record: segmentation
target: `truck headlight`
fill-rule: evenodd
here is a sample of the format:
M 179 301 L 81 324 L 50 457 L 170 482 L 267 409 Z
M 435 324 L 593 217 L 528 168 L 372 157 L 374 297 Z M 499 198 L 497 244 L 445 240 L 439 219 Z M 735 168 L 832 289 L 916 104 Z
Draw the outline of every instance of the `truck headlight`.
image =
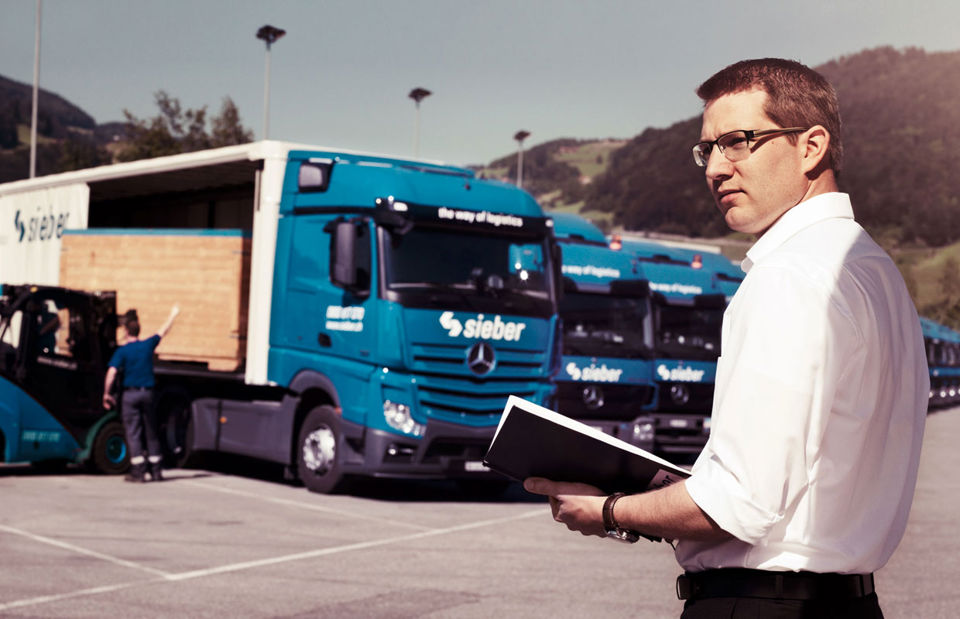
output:
M 411 415 L 410 407 L 404 404 L 396 403 L 386 399 L 383 404 L 383 411 L 385 420 L 390 427 L 406 434 L 418 437 L 422 436 L 425 431 L 425 426 L 414 421 Z
M 655 425 L 653 421 L 649 419 L 642 418 L 634 421 L 630 442 L 636 445 L 647 445 L 652 444 L 655 438 Z

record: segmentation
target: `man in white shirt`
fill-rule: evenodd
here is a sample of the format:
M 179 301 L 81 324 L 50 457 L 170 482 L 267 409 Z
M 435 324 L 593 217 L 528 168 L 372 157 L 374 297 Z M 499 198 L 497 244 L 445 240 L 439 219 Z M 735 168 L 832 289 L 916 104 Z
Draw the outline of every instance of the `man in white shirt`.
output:
M 929 387 L 923 342 L 916 311 L 896 266 L 854 220 L 849 196 L 838 192 L 836 177 L 843 161 L 836 93 L 823 77 L 801 64 L 776 58 L 737 62 L 710 78 L 696 91 L 705 103 L 700 143 L 694 147 L 694 160 L 705 169 L 707 185 L 730 228 L 759 236 L 742 266 L 747 275 L 725 313 L 710 436 L 687 481 L 641 495 L 605 497 L 591 486 L 532 478 L 524 482 L 527 490 L 549 496 L 555 519 L 588 536 L 627 530 L 677 540 L 676 557 L 686 573 L 678 579 L 678 594 L 686 601 L 683 617 L 882 617 L 871 574 L 885 564 L 903 536 L 916 482 Z

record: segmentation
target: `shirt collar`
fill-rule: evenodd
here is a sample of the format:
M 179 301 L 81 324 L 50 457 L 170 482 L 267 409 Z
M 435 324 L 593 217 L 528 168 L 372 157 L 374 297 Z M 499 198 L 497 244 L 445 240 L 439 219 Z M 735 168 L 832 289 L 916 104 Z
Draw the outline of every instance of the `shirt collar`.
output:
M 853 219 L 854 215 L 849 195 L 845 193 L 832 192 L 818 195 L 798 204 L 787 211 L 762 235 L 746 253 L 746 257 L 741 264 L 742 271 L 748 272 L 752 267 L 802 229 L 824 220 L 834 218 L 846 218 Z

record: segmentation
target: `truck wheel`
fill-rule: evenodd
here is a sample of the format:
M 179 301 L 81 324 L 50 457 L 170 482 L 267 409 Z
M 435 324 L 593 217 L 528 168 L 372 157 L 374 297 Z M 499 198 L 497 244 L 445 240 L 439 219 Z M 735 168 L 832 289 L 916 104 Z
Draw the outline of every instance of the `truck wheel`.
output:
M 166 466 L 182 468 L 198 465 L 198 460 L 192 450 L 192 425 L 190 405 L 191 401 L 186 392 L 176 389 L 163 392 L 158 399 L 157 414 L 160 427 L 160 434 L 166 458 Z
M 304 420 L 299 433 L 297 448 L 297 461 L 299 478 L 310 491 L 320 493 L 333 493 L 341 487 L 343 478 L 339 446 L 340 435 L 339 417 L 330 406 L 323 405 L 312 409 Z
M 103 426 L 95 437 L 92 447 L 90 460 L 96 470 L 106 474 L 122 474 L 129 468 L 129 452 L 125 440 L 125 433 L 122 423 L 118 421 L 111 421 Z

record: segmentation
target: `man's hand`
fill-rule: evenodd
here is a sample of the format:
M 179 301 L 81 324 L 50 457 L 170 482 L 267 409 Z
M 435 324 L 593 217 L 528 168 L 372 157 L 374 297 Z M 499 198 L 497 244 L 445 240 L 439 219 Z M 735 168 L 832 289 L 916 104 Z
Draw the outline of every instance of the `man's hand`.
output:
M 114 397 L 109 394 L 105 393 L 103 396 L 102 402 L 103 408 L 107 410 L 111 410 L 114 406 L 116 402 Z
M 529 492 L 548 496 L 554 519 L 558 522 L 565 524 L 570 530 L 579 532 L 583 535 L 593 535 L 605 537 L 606 533 L 603 522 L 602 509 L 606 496 L 600 489 L 586 484 L 570 482 L 556 482 L 541 478 L 532 477 L 524 480 L 524 488 Z

